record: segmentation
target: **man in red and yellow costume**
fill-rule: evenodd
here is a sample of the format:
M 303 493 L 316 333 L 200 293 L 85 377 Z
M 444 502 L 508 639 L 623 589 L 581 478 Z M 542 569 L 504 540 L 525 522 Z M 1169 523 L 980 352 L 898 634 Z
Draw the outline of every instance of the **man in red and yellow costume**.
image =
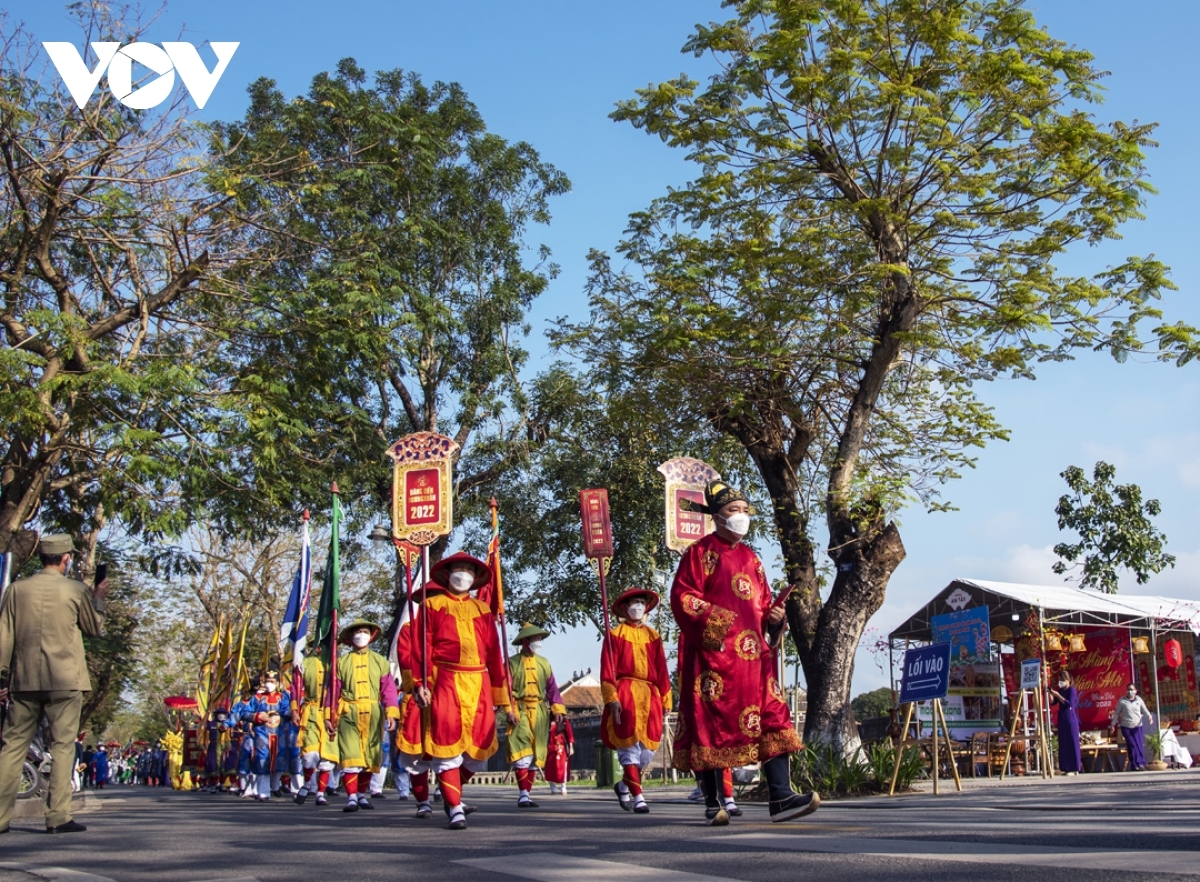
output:
M 659 597 L 654 592 L 636 587 L 626 590 L 612 605 L 613 613 L 624 621 L 612 629 L 606 647 L 602 648 L 601 682 L 604 707 L 601 724 L 601 737 L 605 746 L 617 751 L 624 777 L 613 786 L 622 809 L 648 814 L 649 808 L 642 792 L 641 773 L 650 763 L 662 737 L 664 713 L 669 712 L 672 706 L 671 683 L 662 640 L 658 632 L 644 623 L 644 616 L 658 605 Z
M 412 618 L 405 615 L 398 630 L 396 653 L 401 670 L 401 720 L 406 721 L 412 716 L 420 717 L 421 709 L 415 704 L 414 695 L 413 656 L 411 642 L 413 638 Z M 416 817 L 421 820 L 432 816 L 432 809 L 430 801 L 429 764 L 419 760 L 419 748 L 416 755 L 406 754 L 402 746 L 394 747 L 399 765 L 408 773 L 412 794 L 417 802 Z M 446 589 L 431 580 L 422 587 L 413 590 L 412 601 L 415 610 L 429 597 Z M 402 721 L 395 744 L 403 745 L 404 723 Z
M 431 569 L 430 579 L 447 590 L 427 596 L 411 625 L 407 641 L 409 662 L 406 666 L 412 672 L 414 704 L 423 711 L 407 713 L 398 742 L 407 768 L 429 768 L 436 773 L 452 829 L 466 829 L 466 812 L 461 800 L 461 788 L 474 772 L 483 769 L 498 747 L 494 706 L 508 711 L 509 701 L 504 685 L 503 660 L 493 615 L 488 605 L 470 595 L 491 582 L 491 570 L 481 561 L 461 551 L 439 562 Z M 426 635 L 429 648 L 426 664 Z
M 691 506 L 714 516 L 715 531 L 694 543 L 683 553 L 671 592 L 671 608 L 681 632 L 680 679 L 680 728 L 675 741 L 675 767 L 696 773 L 705 795 L 706 817 L 713 826 L 728 824 L 729 815 L 720 801 L 719 776 L 722 769 L 760 762 L 769 789 L 771 821 L 789 820 L 813 812 L 820 803 L 818 794 L 796 794 L 790 784 L 789 754 L 803 746 L 792 722 L 777 679 L 775 650 L 783 636 L 784 606 L 773 603 L 763 567 L 756 553 L 741 541 L 750 528 L 750 507 L 744 495 L 718 479 L 706 485 L 704 506 Z

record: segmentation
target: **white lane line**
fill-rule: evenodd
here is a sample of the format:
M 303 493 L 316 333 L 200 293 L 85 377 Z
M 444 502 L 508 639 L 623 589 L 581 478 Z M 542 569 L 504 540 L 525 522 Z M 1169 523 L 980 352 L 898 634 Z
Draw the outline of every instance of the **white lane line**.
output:
M 578 882 L 583 879 L 592 882 L 739 882 L 729 878 L 641 866 L 613 861 L 603 861 L 553 853 L 532 853 L 518 856 L 499 856 L 491 858 L 458 860 L 453 863 L 496 873 L 521 877 L 539 882 Z
M 0 869 L 6 869 L 20 871 L 53 882 L 105 882 L 117 882 L 110 877 L 63 868 L 49 867 L 17 862 L 0 862 Z
M 738 845 L 808 852 L 904 857 L 919 860 L 956 861 L 967 863 L 1095 869 L 1127 872 L 1133 870 L 1145 873 L 1172 873 L 1200 876 L 1200 853 L 1192 851 L 1111 851 L 1074 847 L 1051 847 L 947 841 L 940 842 L 759 833 L 746 833 L 710 840 L 715 844 Z

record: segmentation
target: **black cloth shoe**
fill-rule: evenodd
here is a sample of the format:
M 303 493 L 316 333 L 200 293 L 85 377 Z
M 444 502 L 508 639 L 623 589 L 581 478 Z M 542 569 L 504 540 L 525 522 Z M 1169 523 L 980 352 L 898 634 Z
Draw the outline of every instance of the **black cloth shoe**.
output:
M 634 813 L 645 814 L 650 813 L 650 808 L 648 804 L 644 802 L 635 805 L 632 810 Z
M 477 810 L 477 806 L 469 805 L 465 803 L 461 803 L 461 807 L 462 807 L 465 815 L 469 815 L 473 813 Z
M 358 800 L 358 807 L 362 809 L 369 810 L 373 810 L 374 807 L 368 799 L 360 797 Z
M 416 813 L 416 818 L 423 819 L 431 817 L 432 813 L 432 809 L 428 803 L 419 803 Z
M 47 833 L 53 834 L 66 833 L 83 832 L 87 830 L 87 827 L 73 820 L 71 820 L 63 824 L 56 826 L 46 827 Z
M 705 814 L 707 825 L 716 827 L 729 825 L 729 816 L 727 811 L 722 807 L 717 807 L 709 807 L 705 809 Z
M 770 815 L 772 822 L 782 822 L 802 817 L 813 812 L 819 807 L 820 799 L 818 793 L 800 794 L 794 794 L 784 800 L 770 801 Z
M 307 792 L 301 791 L 296 794 L 293 798 L 294 803 L 298 805 L 304 805 L 307 799 Z
M 468 828 L 464 813 L 455 812 L 452 816 L 448 824 L 448 829 L 453 830 L 464 830 Z
M 343 808 L 343 812 L 357 812 L 359 809 L 359 805 L 357 801 L 352 802 L 348 802 Z
M 633 807 L 632 802 L 632 796 L 627 792 L 622 792 L 620 788 L 620 782 L 613 785 L 613 789 L 619 801 L 620 807 L 626 811 L 631 811 Z
M 540 804 L 528 797 L 520 797 L 517 804 L 519 808 L 538 808 Z
M 386 799 L 386 795 L 382 792 L 373 792 L 369 794 L 371 799 L 377 799 L 382 800 Z

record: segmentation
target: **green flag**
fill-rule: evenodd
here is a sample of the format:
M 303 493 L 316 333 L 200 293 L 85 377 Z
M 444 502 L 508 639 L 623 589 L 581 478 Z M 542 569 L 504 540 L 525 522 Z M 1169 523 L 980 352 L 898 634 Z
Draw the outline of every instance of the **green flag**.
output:
M 337 487 L 334 483 L 332 499 L 330 544 L 325 566 L 323 582 L 316 625 L 317 652 L 325 666 L 325 689 L 322 703 L 331 717 L 335 719 L 340 695 L 340 683 L 336 674 L 340 605 L 340 579 L 339 534 L 342 517 Z

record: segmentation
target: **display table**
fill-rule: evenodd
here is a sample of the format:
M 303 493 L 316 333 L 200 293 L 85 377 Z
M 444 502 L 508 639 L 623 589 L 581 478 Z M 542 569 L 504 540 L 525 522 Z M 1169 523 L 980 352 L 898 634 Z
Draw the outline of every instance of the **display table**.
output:
M 1194 757 L 1200 755 L 1200 733 L 1176 733 L 1176 739 L 1181 747 L 1186 748 L 1190 755 Z
M 1122 770 L 1125 765 L 1124 747 L 1120 744 L 1110 743 L 1102 744 L 1081 744 L 1081 757 L 1085 772 L 1117 772 Z

